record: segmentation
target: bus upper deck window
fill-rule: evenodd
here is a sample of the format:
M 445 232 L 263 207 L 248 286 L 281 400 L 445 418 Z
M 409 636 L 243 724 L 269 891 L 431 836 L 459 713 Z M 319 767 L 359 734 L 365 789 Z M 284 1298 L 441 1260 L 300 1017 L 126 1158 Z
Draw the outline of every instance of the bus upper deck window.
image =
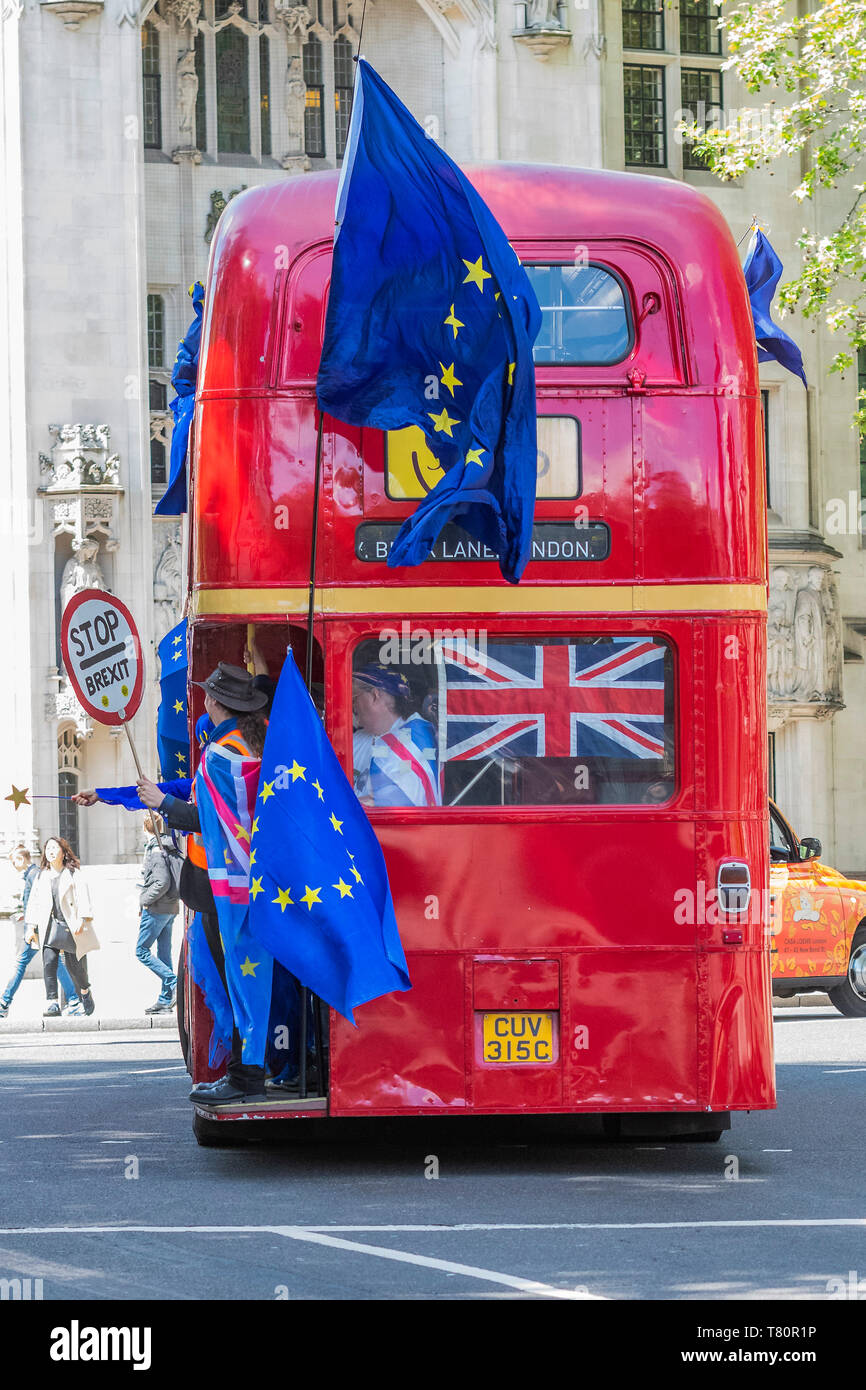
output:
M 609 365 L 621 361 L 629 354 L 633 339 L 631 318 L 623 284 L 609 269 L 593 264 L 528 264 L 524 266 L 542 309 L 542 326 L 534 347 L 535 364 Z
M 494 638 L 482 630 L 423 630 L 404 622 L 392 635 L 359 643 L 353 655 L 354 770 L 356 792 L 370 806 L 548 806 L 664 803 L 675 791 L 673 660 L 668 642 L 641 634 Z

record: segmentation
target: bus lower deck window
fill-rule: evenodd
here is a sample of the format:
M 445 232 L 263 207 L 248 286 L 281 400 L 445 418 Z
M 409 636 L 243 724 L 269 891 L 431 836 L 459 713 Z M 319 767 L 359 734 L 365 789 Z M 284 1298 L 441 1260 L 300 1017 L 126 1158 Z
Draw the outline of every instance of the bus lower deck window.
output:
M 415 630 L 408 621 L 387 634 L 360 642 L 353 653 L 354 769 L 356 791 L 366 805 L 381 807 L 661 804 L 671 798 L 675 790 L 673 662 L 670 644 L 654 636 L 610 634 L 536 637 L 493 636 L 482 630 Z

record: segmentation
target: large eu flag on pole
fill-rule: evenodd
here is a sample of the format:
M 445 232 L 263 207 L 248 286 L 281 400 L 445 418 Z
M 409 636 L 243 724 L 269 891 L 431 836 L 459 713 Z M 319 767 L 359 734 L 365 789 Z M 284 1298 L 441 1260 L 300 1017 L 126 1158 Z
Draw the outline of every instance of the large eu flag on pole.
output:
M 190 748 L 188 730 L 187 697 L 187 633 L 185 619 L 168 632 L 159 644 L 157 650 L 160 663 L 160 703 L 157 716 L 157 739 L 160 767 L 165 778 L 186 778 L 191 776 Z
M 189 438 L 194 408 L 203 312 L 204 288 L 201 282 L 195 282 L 189 290 L 194 312 L 194 319 L 179 346 L 171 378 L 176 394 L 169 407 L 174 417 L 170 453 L 169 481 L 165 492 L 154 508 L 154 515 L 179 515 L 187 511 L 187 480 L 186 463 Z
M 776 360 L 807 385 L 801 351 L 790 337 L 771 318 L 771 304 L 783 269 L 781 261 L 760 229 L 755 229 L 743 270 L 749 296 L 758 348 L 758 362 Z
M 541 324 L 541 312 L 527 276 L 494 216 L 464 174 L 431 139 L 367 62 L 359 60 L 347 147 L 337 200 L 333 269 L 317 391 L 320 408 L 341 421 L 388 430 L 419 426 L 446 472 L 399 531 L 389 556 L 388 565 L 412 565 L 424 561 L 444 524 L 453 520 L 497 552 L 504 577 L 516 583 L 529 559 L 537 472 L 535 386 L 532 346 Z
M 157 711 L 156 728 L 157 747 L 164 777 L 190 777 L 188 713 L 186 715 L 186 618 L 176 627 L 172 627 L 157 647 L 157 655 L 160 659 L 160 707 Z
M 289 651 L 284 662 L 268 725 L 252 839 L 250 898 L 250 926 L 253 937 L 303 984 L 353 1023 L 353 1009 L 382 995 L 411 987 L 396 921 L 382 852 L 368 819 L 342 769 Z

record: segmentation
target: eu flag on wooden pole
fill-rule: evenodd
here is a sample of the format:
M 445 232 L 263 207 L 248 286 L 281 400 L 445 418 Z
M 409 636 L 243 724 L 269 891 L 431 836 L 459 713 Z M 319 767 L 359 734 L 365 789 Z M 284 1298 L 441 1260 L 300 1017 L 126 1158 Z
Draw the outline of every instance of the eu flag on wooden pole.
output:
M 254 938 L 299 981 L 352 1022 L 355 1007 L 392 991 L 411 988 L 380 844 L 330 744 L 289 649 L 283 665 L 268 725 L 252 834 L 250 861 L 250 930 Z
M 771 318 L 771 305 L 782 271 L 782 263 L 762 231 L 756 227 L 743 268 L 753 317 L 759 362 L 775 360 L 803 381 L 807 386 L 801 351 L 790 337 Z
M 497 553 L 504 577 L 517 583 L 530 555 L 537 468 L 535 385 L 532 346 L 541 324 L 541 312 L 526 274 L 496 219 L 467 178 L 424 130 L 364 59 L 358 65 L 348 141 L 337 199 L 334 260 L 317 392 L 321 409 L 339 420 L 386 430 L 420 426 L 446 473 L 401 528 L 389 556 L 389 566 L 422 563 L 445 523 L 453 520 Z
M 157 651 L 160 663 L 160 703 L 157 716 L 157 739 L 160 767 L 165 778 L 191 778 L 191 767 L 187 707 L 187 643 L 186 620 L 184 619 L 167 633 L 158 646 Z

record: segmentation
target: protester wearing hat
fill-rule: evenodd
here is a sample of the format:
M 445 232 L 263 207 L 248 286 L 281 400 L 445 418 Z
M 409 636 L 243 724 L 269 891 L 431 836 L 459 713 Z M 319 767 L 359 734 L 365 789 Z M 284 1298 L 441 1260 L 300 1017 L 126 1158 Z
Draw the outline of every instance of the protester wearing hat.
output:
M 99 802 L 110 805 L 120 805 L 126 809 L 137 810 L 144 809 L 135 784 L 118 787 L 103 787 L 92 789 L 83 789 L 71 797 L 79 806 L 88 807 Z M 164 794 L 169 794 L 181 800 L 188 800 L 191 792 L 192 782 L 188 777 L 155 783 Z M 212 720 L 208 714 L 201 714 L 194 729 L 197 746 L 201 749 L 205 747 L 215 727 Z
M 356 727 L 353 742 L 354 784 L 362 804 L 379 807 L 432 806 L 442 804 L 433 726 L 419 714 L 413 712 L 410 686 L 400 670 L 373 662 L 353 673 L 353 711 Z
M 266 725 L 263 711 L 268 702 L 266 693 L 255 687 L 254 678 L 245 669 L 221 662 L 204 682 L 193 682 L 205 691 L 205 710 L 215 725 L 208 744 L 225 746 L 247 758 L 260 759 L 263 750 Z M 195 802 L 196 788 L 193 784 L 192 800 L 186 802 L 165 794 L 151 781 L 143 778 L 138 784 L 138 794 L 146 806 L 159 812 L 171 827 L 187 832 L 187 851 L 180 882 L 180 896 L 187 906 L 201 915 L 204 934 L 215 964 L 230 998 L 225 976 L 224 955 L 216 908 L 210 883 L 198 809 Z M 193 1088 L 190 1098 L 201 1104 L 218 1104 L 257 1097 L 264 1098 L 265 1068 L 242 1063 L 242 1039 L 235 1025 L 232 1036 L 232 1047 L 226 1075 L 216 1082 L 201 1084 Z

